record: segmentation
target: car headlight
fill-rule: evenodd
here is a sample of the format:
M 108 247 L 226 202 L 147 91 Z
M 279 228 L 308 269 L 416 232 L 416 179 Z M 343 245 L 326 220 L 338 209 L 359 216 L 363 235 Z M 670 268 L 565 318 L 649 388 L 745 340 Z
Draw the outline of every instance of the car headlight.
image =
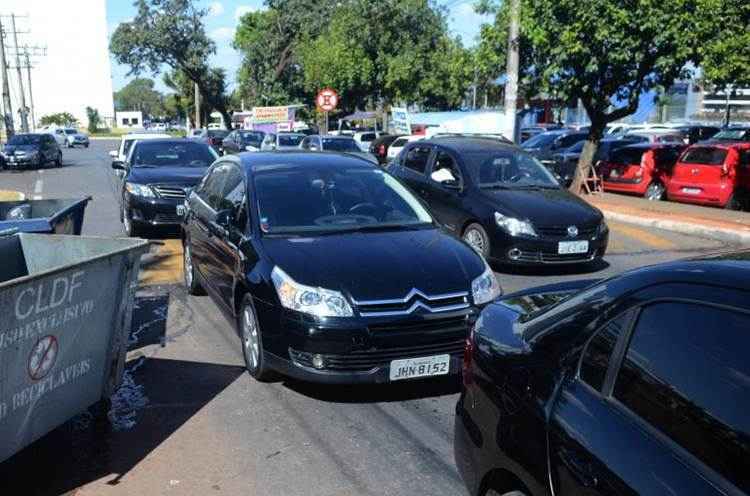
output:
M 246 151 L 256 152 L 259 151 L 259 148 L 256 147 L 251 145 L 247 145 L 245 148 Z
M 485 261 L 485 270 L 482 274 L 472 281 L 472 296 L 475 305 L 480 305 L 491 301 L 502 295 L 502 290 L 493 271 Z
M 537 237 L 537 234 L 534 229 L 532 224 L 528 221 L 522 220 L 516 218 L 505 216 L 495 211 L 494 217 L 498 226 L 512 236 L 524 235 L 528 236 Z
M 320 317 L 349 317 L 354 314 L 351 307 L 341 292 L 320 288 L 316 288 L 299 284 L 277 266 L 272 271 L 271 276 L 282 306 L 286 308 Z
M 604 234 L 609 231 L 608 225 L 607 224 L 605 220 L 602 220 L 600 224 L 597 232 L 597 236 L 600 236 Z
M 149 186 L 140 184 L 127 182 L 125 185 L 126 190 L 133 195 L 143 197 L 155 197 L 153 190 Z

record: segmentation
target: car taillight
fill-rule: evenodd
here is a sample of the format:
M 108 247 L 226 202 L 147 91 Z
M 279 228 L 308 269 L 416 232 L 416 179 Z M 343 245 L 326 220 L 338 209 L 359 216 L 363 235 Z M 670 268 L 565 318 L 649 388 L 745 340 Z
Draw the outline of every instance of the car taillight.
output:
M 462 378 L 464 387 L 468 387 L 474 384 L 472 368 L 474 345 L 474 328 L 472 327 L 468 337 L 466 338 L 462 362 Z
M 385 155 L 386 153 L 386 149 L 384 144 L 381 144 L 379 147 L 379 152 L 377 152 L 381 155 Z

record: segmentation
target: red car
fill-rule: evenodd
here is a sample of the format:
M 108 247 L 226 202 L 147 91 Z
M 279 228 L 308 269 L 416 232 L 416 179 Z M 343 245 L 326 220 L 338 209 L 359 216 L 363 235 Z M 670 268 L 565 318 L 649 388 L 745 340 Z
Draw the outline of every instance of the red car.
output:
M 664 196 L 678 158 L 685 148 L 685 144 L 673 143 L 643 143 L 619 148 L 612 153 L 609 159 L 600 166 L 604 190 L 642 196 L 649 200 L 662 200 Z
M 747 209 L 750 204 L 750 143 L 731 142 L 727 143 L 714 142 L 694 145 L 687 149 L 679 159 L 667 192 L 669 199 L 681 202 L 716 206 L 733 210 Z

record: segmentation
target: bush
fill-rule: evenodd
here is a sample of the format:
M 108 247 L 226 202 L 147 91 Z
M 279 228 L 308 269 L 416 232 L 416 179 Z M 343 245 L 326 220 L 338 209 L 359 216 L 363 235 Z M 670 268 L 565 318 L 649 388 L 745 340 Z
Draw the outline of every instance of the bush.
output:
M 86 107 L 86 111 L 88 120 L 88 129 L 90 133 L 95 133 L 97 130 L 101 121 L 101 119 L 98 110 L 91 107 Z
M 57 112 L 59 113 L 49 114 L 41 117 L 40 122 L 41 126 L 48 126 L 52 125 L 63 126 L 77 126 L 78 121 L 73 115 L 68 112 Z

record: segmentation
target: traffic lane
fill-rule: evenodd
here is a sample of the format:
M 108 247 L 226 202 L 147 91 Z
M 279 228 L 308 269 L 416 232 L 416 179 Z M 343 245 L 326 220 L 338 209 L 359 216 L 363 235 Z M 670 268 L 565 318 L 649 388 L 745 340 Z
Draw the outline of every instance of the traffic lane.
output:
M 91 195 L 92 201 L 88 205 L 84 219 L 83 234 L 113 237 L 122 236 L 123 232 L 119 221 L 118 186 L 110 167 L 111 160 L 108 154 L 109 150 L 116 148 L 119 140 L 91 140 L 90 148 L 63 148 L 63 167 L 14 171 L 0 170 L 0 183 L 2 189 L 19 191 L 25 194 L 27 199 L 82 198 Z

